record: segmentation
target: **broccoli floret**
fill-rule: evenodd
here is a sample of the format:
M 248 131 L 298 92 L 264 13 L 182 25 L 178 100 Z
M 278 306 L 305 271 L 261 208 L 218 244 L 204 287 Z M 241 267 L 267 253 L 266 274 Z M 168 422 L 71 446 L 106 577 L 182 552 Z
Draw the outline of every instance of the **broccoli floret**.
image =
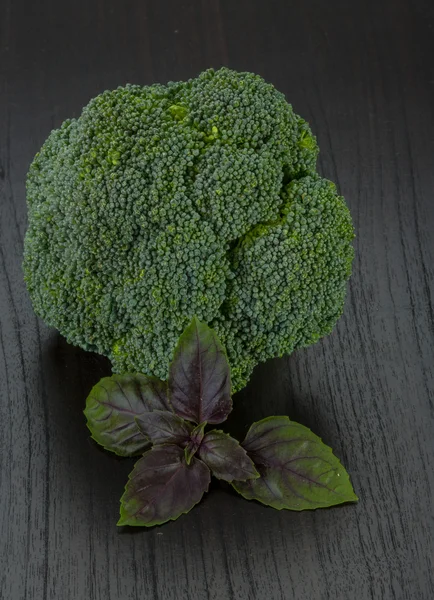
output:
M 342 310 L 346 281 L 350 275 L 353 230 L 348 209 L 332 184 L 316 175 L 317 144 L 306 122 L 294 113 L 282 94 L 257 75 L 224 69 L 209 70 L 186 82 L 147 86 L 130 85 L 100 94 L 87 105 L 79 118 L 65 121 L 59 129 L 52 132 L 31 165 L 27 181 L 29 225 L 25 240 L 24 274 L 36 312 L 74 344 L 110 357 L 115 372 L 140 371 L 164 378 L 178 337 L 194 315 L 215 327 L 225 343 L 231 365 L 234 391 L 243 387 L 256 363 L 314 342 L 331 331 Z
M 216 327 L 228 349 L 230 360 L 237 364 L 240 349 L 233 350 L 233 337 L 253 364 L 273 357 L 291 353 L 294 349 L 315 343 L 322 336 L 331 332 L 343 309 L 347 280 L 350 274 L 353 255 L 352 241 L 354 234 L 350 215 L 343 198 L 337 195 L 335 184 L 316 175 L 295 179 L 283 188 L 282 195 L 281 217 L 269 224 L 259 224 L 246 235 L 232 253 L 231 268 L 234 275 L 228 286 L 224 303 Z

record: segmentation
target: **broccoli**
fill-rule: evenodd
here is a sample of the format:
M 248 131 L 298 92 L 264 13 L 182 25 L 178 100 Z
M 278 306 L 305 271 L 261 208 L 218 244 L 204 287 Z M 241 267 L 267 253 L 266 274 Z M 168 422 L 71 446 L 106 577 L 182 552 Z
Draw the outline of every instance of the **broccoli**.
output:
M 295 114 L 283 95 L 259 76 L 223 68 L 217 71 L 209 69 L 190 81 L 147 86 L 129 85 L 105 92 L 90 101 L 79 118 L 66 120 L 58 130 L 53 130 L 30 166 L 27 181 L 29 224 L 25 239 L 23 268 L 27 285 L 36 313 L 63 334 L 70 343 L 108 356 L 115 372 L 141 372 L 164 377 L 180 334 L 194 315 L 214 327 L 226 347 L 231 368 L 234 392 L 245 385 L 255 364 L 315 342 L 329 333 L 343 310 L 346 283 L 351 271 L 354 232 L 348 208 L 332 183 L 316 174 L 317 144 L 306 122 Z

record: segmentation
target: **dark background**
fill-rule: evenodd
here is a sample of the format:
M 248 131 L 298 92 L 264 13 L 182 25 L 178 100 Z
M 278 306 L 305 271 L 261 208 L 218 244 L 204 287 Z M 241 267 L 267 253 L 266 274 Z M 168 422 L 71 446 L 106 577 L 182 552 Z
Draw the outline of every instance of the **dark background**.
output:
M 40 1 L 0 0 L 0 599 L 5 600 L 235 600 L 400 599 L 431 600 L 434 596 L 433 569 L 433 395 L 434 357 L 433 286 L 434 242 L 434 3 L 422 0 L 232 0 L 148 1 L 110 0 Z M 25 176 L 30 162 L 52 128 L 74 115 L 97 93 L 127 82 L 145 84 L 190 78 L 208 66 L 224 66 L 257 72 L 285 93 L 297 112 L 309 120 L 321 147 L 319 171 L 336 182 L 349 203 L 357 232 L 356 257 L 344 314 L 333 334 L 313 347 L 258 367 L 249 386 L 236 397 L 230 429 L 241 434 L 251 421 L 273 414 L 286 414 L 308 426 L 332 446 L 349 471 L 360 500 L 359 504 L 305 513 L 279 512 L 243 499 L 217 483 L 202 504 L 176 522 L 150 530 L 120 532 L 116 527 L 120 495 L 132 463 L 101 452 L 89 439 L 82 411 L 88 390 L 110 367 L 105 360 L 67 345 L 61 337 L 36 319 L 23 282 L 21 268 L 23 237 L 26 229 Z

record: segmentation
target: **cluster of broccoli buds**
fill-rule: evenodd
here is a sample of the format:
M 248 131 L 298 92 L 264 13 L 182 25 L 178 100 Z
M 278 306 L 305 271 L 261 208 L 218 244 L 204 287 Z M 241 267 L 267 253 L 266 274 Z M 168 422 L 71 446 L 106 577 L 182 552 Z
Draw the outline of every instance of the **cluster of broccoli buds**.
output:
M 306 122 L 295 114 L 283 95 L 257 75 L 224 69 L 207 70 L 191 81 L 147 86 L 130 85 L 100 94 L 87 105 L 79 118 L 68 120 L 51 133 L 31 165 L 27 183 L 29 225 L 25 240 L 24 274 L 36 312 L 74 344 L 110 357 L 115 372 L 139 372 L 164 377 L 179 336 L 194 315 L 214 327 L 227 350 L 235 392 L 245 385 L 256 363 L 313 343 L 331 331 L 342 311 L 347 280 L 351 272 L 353 228 L 348 208 L 333 184 L 316 173 L 317 144 Z

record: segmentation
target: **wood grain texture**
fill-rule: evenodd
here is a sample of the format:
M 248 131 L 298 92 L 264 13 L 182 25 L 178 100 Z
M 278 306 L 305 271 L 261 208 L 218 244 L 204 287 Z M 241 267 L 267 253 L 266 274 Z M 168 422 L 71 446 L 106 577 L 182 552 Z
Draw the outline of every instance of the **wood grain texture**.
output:
M 433 495 L 434 297 L 434 4 L 426 0 L 329 0 L 183 0 L 78 0 L 74 2 L 1 0 L 0 9 L 0 600 L 311 600 L 394 599 L 429 600 L 434 598 Z M 111 369 L 105 360 L 67 345 L 61 337 L 35 318 L 21 275 L 22 244 L 26 226 L 25 177 L 29 163 L 51 129 L 79 111 L 94 94 L 127 82 L 146 84 L 187 78 L 212 65 L 258 72 L 284 92 L 296 110 L 310 122 L 321 146 L 320 171 L 336 182 L 350 205 L 357 231 L 355 264 L 344 315 L 333 334 L 312 348 L 258 367 L 248 388 L 237 395 L 228 430 L 241 435 L 252 421 L 273 414 L 285 414 L 310 427 L 333 447 L 349 471 L 360 500 L 359 505 L 305 513 L 278 512 L 234 495 L 229 488 L 217 483 L 201 506 L 176 522 L 147 531 L 120 532 L 116 529 L 119 501 L 132 462 L 103 453 L 90 441 L 82 412 L 85 397 L 94 383 Z

